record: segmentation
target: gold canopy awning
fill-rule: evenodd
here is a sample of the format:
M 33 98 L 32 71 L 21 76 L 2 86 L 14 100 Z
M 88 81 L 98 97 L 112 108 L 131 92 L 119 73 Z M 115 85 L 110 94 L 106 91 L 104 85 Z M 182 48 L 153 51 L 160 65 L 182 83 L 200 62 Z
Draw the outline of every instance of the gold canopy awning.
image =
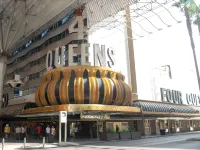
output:
M 0 111 L 0 116 L 14 116 L 19 114 L 23 114 L 23 113 L 25 109 L 33 108 L 37 107 L 35 103 L 30 103 L 30 102 L 28 103 L 24 103 L 20 104 L 12 105 L 5 107 L 1 108 Z
M 140 108 L 127 106 L 123 106 L 107 105 L 89 104 L 68 104 L 64 105 L 60 105 L 48 106 L 35 108 L 24 110 L 24 114 L 44 113 L 56 112 L 61 111 L 75 112 L 92 111 L 110 112 L 116 112 L 133 113 L 140 113 Z

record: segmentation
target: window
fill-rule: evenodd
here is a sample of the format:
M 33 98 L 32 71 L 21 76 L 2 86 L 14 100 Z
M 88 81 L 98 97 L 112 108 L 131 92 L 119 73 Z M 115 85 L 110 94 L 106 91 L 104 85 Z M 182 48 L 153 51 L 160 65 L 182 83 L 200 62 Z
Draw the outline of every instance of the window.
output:
M 60 26 L 65 23 L 72 17 L 74 13 L 72 11 L 71 14 L 65 17 L 50 27 L 40 34 L 35 36 L 34 38 L 27 43 L 23 45 L 17 50 L 13 52 L 11 57 L 16 55 L 18 52 L 23 50 L 27 47 L 32 43 L 36 42 L 36 41 L 41 39 L 43 37 L 50 31 Z M 85 20 L 84 21 L 85 23 Z
M 73 56 L 73 61 L 74 63 L 78 62 L 79 58 L 78 60 L 78 56 Z
M 59 28 L 62 24 L 62 20 L 57 23 Z
M 61 35 L 60 33 L 57 37 L 57 40 L 60 40 L 62 36 Z
M 36 87 L 31 87 L 29 90 L 30 93 L 34 93 L 36 91 Z
M 13 53 L 14 57 L 19 51 L 17 50 Z
M 88 48 L 85 48 L 85 53 L 89 53 L 89 52 Z
M 23 95 L 25 95 L 29 94 L 29 89 L 27 89 L 23 91 Z
M 150 120 L 145 120 L 145 127 L 148 128 L 150 127 Z
M 41 77 L 45 74 L 46 70 L 45 68 L 44 70 L 43 70 L 38 74 L 40 74 L 40 78 Z
M 64 24 L 69 18 L 69 16 L 66 16 L 66 17 L 62 19 L 62 24 Z
M 28 57 L 34 54 L 35 53 L 39 52 L 42 48 L 47 46 L 52 43 L 62 39 L 63 38 L 67 35 L 69 34 L 69 30 L 67 28 L 65 31 L 51 38 L 46 41 L 41 45 L 29 51 L 29 52 L 22 56 L 16 59 L 17 62 L 13 61 L 12 63 L 8 64 L 9 67 L 13 66 L 16 63 L 22 62 L 24 60 Z M 51 28 L 55 28 L 59 26 L 60 24 L 64 23 L 68 20 L 73 16 L 73 12 L 70 16 L 67 16 L 64 18 L 59 22 L 58 22 L 51 27 L 47 29 L 43 32 L 41 34 L 37 35 L 31 40 L 27 43 L 22 46 L 14 51 L 12 54 L 13 56 L 17 54 L 19 52 L 26 48 L 32 43 L 33 43 L 38 40 L 45 36 L 51 29 Z M 35 64 L 39 64 L 44 61 L 45 61 L 45 56 L 43 59 L 36 61 L 38 62 L 33 62 L 19 69 L 18 71 L 21 72 L 28 69 L 32 66 L 37 65 Z M 78 58 L 74 58 L 75 63 L 76 62 L 80 62 L 80 57 L 76 57 Z M 72 44 L 75 43 L 75 44 L 79 42 L 82 43 L 82 41 L 72 41 Z
M 87 55 L 85 59 L 86 59 L 86 62 L 89 62 L 89 59 Z
M 27 42 L 25 47 L 28 47 L 32 42 L 32 41 L 31 39 L 28 43 Z
M 48 33 L 48 29 L 44 31 L 41 35 L 41 37 L 43 37 Z
M 52 25 L 49 29 L 49 31 L 53 30 L 53 26 Z

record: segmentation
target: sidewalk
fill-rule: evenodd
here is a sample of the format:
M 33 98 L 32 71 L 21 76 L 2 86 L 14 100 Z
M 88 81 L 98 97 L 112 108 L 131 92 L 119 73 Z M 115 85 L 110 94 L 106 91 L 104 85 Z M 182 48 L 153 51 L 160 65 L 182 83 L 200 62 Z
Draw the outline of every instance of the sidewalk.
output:
M 149 138 L 163 137 L 170 136 L 184 135 L 191 134 L 195 134 L 200 133 L 200 131 L 190 131 L 192 132 L 187 132 L 175 133 L 163 135 L 150 135 L 142 136 L 142 139 Z
M 45 143 L 44 149 L 60 147 L 75 146 L 87 145 L 92 144 L 98 143 L 111 142 L 119 142 L 119 140 L 109 141 L 100 141 L 96 139 L 83 139 L 79 140 L 71 141 L 67 142 L 67 144 L 63 145 L 58 145 L 58 143 Z M 169 136 L 177 136 L 181 135 L 196 134 L 200 133 L 200 131 L 192 131 L 194 132 L 177 133 L 173 134 L 161 135 L 151 135 L 143 137 L 140 139 L 125 139 L 122 141 L 138 140 L 142 140 L 150 138 L 164 137 Z M 21 142 L 9 141 L 5 140 L 4 150 L 24 149 L 24 144 L 22 140 Z M 26 142 L 26 147 L 25 149 L 39 149 L 43 148 L 43 144 L 41 139 L 41 141 L 31 141 L 29 140 L 27 144 Z M 2 149 L 2 144 L 0 144 L 0 149 Z

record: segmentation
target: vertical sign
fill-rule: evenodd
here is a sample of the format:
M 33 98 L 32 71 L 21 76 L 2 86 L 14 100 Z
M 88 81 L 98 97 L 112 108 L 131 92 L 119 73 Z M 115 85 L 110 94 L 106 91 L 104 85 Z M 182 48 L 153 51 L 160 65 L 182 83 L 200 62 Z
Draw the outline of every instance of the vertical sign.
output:
M 63 123 L 67 123 L 67 111 L 60 111 L 60 116 L 59 114 L 60 118 L 60 122 Z
M 68 142 L 67 141 L 67 111 L 60 111 L 59 114 L 59 144 L 64 143 Z M 62 135 L 60 134 L 64 133 L 64 142 L 62 142 Z M 62 124 L 64 124 L 64 129 L 62 129 Z

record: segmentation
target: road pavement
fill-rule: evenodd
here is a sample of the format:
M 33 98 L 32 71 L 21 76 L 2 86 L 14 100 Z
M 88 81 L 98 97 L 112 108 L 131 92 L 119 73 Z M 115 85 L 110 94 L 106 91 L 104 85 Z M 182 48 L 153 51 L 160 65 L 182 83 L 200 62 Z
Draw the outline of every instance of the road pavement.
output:
M 58 147 L 56 143 L 54 144 L 49 144 L 45 145 L 45 149 L 52 150 L 103 150 L 200 150 L 200 141 L 186 141 L 186 139 L 195 138 L 200 138 L 200 132 L 196 132 L 198 133 L 190 133 L 182 135 L 165 136 L 159 137 L 154 137 L 142 139 L 134 140 L 115 141 L 105 142 L 94 142 L 89 144 L 85 143 L 72 142 L 68 145 L 62 147 Z M 5 143 L 5 145 L 4 150 L 15 150 L 23 149 L 23 143 Z M 41 149 L 42 147 L 42 143 L 29 143 L 25 146 L 27 150 L 34 150 Z

